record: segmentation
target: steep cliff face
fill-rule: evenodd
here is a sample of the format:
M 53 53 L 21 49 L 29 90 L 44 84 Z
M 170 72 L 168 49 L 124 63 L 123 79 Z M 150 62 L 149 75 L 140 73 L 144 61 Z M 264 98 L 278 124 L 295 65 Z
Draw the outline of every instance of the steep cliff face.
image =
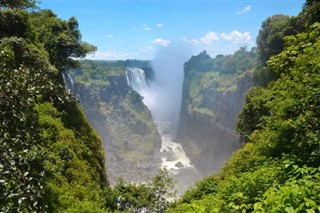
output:
M 217 60 L 211 58 L 204 52 L 190 59 L 185 65 L 185 76 L 183 88 L 183 95 L 180 116 L 178 137 L 191 161 L 203 175 L 208 175 L 218 170 L 234 151 L 240 147 L 239 136 L 235 131 L 235 127 L 236 121 L 244 103 L 244 99 L 245 95 L 253 85 L 252 72 L 248 71 L 242 71 L 229 74 L 224 73 L 224 70 L 212 71 Z M 219 65 L 223 68 L 223 60 Z
M 104 147 L 106 152 L 106 166 L 111 184 L 115 183 L 115 180 L 119 177 L 135 182 L 141 182 L 151 177 L 158 171 L 160 162 L 158 158 L 158 152 L 161 146 L 161 138 L 154 124 L 153 124 L 151 115 L 149 111 L 142 101 L 142 97 L 128 86 L 127 87 L 126 70 L 123 63 L 84 61 L 80 69 L 74 72 L 74 77 L 75 81 L 72 87 L 73 92 L 79 99 L 80 103 L 84 110 L 89 121 L 100 135 L 104 143 Z

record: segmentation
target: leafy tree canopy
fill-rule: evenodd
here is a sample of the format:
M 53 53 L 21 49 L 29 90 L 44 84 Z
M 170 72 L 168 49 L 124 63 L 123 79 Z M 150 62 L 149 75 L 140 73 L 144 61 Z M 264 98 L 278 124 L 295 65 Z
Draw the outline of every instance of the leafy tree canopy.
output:
M 32 13 L 31 22 L 35 29 L 39 42 L 43 45 L 45 49 L 49 54 L 49 58 L 51 63 L 61 72 L 78 66 L 78 62 L 73 59 L 77 58 L 81 58 L 87 56 L 85 55 L 96 50 L 97 48 L 81 40 L 81 34 L 79 30 L 78 22 L 75 17 L 71 17 L 68 21 L 60 20 L 51 10 L 41 10 L 41 11 Z
M 65 92 L 61 79 L 62 68 L 68 67 L 68 62 L 73 60 L 69 57 L 83 57 L 92 47 L 82 41 L 76 20 L 72 18 L 68 21 L 59 20 L 51 11 L 52 20 L 41 19 L 41 23 L 45 26 L 47 22 L 55 21 L 55 27 L 62 30 L 56 35 L 54 29 L 44 35 L 53 40 L 60 49 L 58 53 L 63 55 L 56 57 L 52 57 L 51 50 L 40 36 L 39 31 L 36 31 L 35 14 L 43 12 L 32 13 L 22 10 L 35 6 L 36 1 L 25 1 L 21 0 L 9 1 L 0 1 L 0 143 L 0 212 L 61 212 L 66 211 L 73 212 L 86 211 L 97 212 L 105 208 L 103 190 L 106 185 L 106 178 L 104 168 L 104 155 L 100 140 L 92 129 L 74 100 Z
M 0 8 L 4 8 L 21 9 L 32 8 L 36 8 L 36 3 L 40 2 L 37 0 L 0 0 Z
M 262 27 L 257 37 L 257 46 L 258 56 L 262 64 L 265 64 L 268 59 L 273 55 L 275 55 L 279 53 L 283 50 L 284 44 L 283 38 L 287 35 L 289 35 L 292 30 L 292 29 L 289 23 L 290 23 L 290 18 L 289 16 L 281 15 L 275 15 L 273 16 L 268 18 L 262 23 Z
M 174 183 L 173 179 L 169 176 L 169 172 L 166 170 L 160 170 L 158 174 L 149 182 L 140 184 L 135 184 L 127 182 L 120 178 L 117 183 L 113 190 L 113 198 L 116 199 L 112 202 L 114 206 L 114 210 L 117 209 L 121 211 L 130 212 L 141 212 L 164 213 L 169 206 L 170 200 L 174 199 L 176 193 L 174 189 Z

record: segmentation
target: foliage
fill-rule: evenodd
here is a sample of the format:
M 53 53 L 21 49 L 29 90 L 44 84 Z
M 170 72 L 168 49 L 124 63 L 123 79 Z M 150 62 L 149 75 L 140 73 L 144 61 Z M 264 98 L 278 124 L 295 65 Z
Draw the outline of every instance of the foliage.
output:
M 7 212 L 98 212 L 104 209 L 105 199 L 104 188 L 107 183 L 104 168 L 104 158 L 100 140 L 93 131 L 75 102 L 65 91 L 60 79 L 62 66 L 58 66 L 60 62 L 67 61 L 70 56 L 75 57 L 82 56 L 86 53 L 85 49 L 81 49 L 82 44 L 75 19 L 71 19 L 67 22 L 55 18 L 68 31 L 68 35 L 64 31 L 66 40 L 76 43 L 60 51 L 60 58 L 50 57 L 50 51 L 43 40 L 37 39 L 41 36 L 35 23 L 37 18 L 34 13 L 31 20 L 30 12 L 21 9 L 34 7 L 35 1 L 17 0 L 19 1 L 0 1 L 0 140 L 0 212 Z M 46 31 L 46 36 L 56 41 L 57 46 L 63 46 L 64 41 L 60 39 L 61 35 Z M 46 26 L 51 20 L 41 19 L 41 25 Z M 52 16 L 56 17 L 52 12 Z
M 301 33 L 296 36 L 290 36 L 285 39 L 287 47 L 278 55 L 271 58 L 267 63 L 270 69 L 280 77 L 277 81 L 271 84 L 265 89 L 261 88 L 255 89 L 249 94 L 238 124 L 238 130 L 247 137 L 254 132 L 254 130 L 263 129 L 253 135 L 252 141 L 264 141 L 269 143 L 268 150 L 269 154 L 275 156 L 281 156 L 281 153 L 288 153 L 300 156 L 302 162 L 312 165 L 318 165 L 320 157 L 317 132 L 319 128 L 319 118 L 318 99 L 319 76 L 317 68 L 319 62 L 317 56 L 318 52 L 319 24 L 312 25 L 309 32 Z
M 264 194 L 260 202 L 254 204 L 254 212 L 312 212 L 314 213 L 320 211 L 320 200 L 319 196 L 320 192 L 320 176 L 319 169 L 317 173 L 305 175 L 300 179 L 290 179 L 281 186 L 277 186 L 269 188 Z
M 35 36 L 30 22 L 28 13 L 26 11 L 20 10 L 0 10 L 0 39 L 4 37 L 9 37 L 13 36 L 22 37 L 28 40 L 28 39 L 32 40 Z
M 45 49 L 49 54 L 49 59 L 52 64 L 61 72 L 67 70 L 71 68 L 75 68 L 78 64 L 74 58 L 83 58 L 88 53 L 95 51 L 97 48 L 85 42 L 81 41 L 81 34 L 79 30 L 78 22 L 75 17 L 71 17 L 68 21 L 60 20 L 51 10 L 40 10 L 40 11 L 32 13 L 31 22 L 35 29 L 38 38 L 40 43 L 42 43 Z
M 196 56 L 192 56 L 185 64 L 185 73 L 193 72 L 197 72 L 204 73 L 212 71 L 217 72 L 228 75 L 229 74 L 236 74 L 234 73 L 240 74 L 252 68 L 256 65 L 256 57 L 257 57 L 255 48 L 252 48 L 249 52 L 246 47 L 242 47 L 231 55 L 218 55 L 214 58 L 211 58 L 205 50 Z
M 184 68 L 185 72 L 184 89 L 187 93 L 185 105 L 187 113 L 191 115 L 194 115 L 198 118 L 206 118 L 215 119 L 215 114 L 211 106 L 216 100 L 216 91 L 224 93 L 234 90 L 237 88 L 236 82 L 238 77 L 243 73 L 253 68 L 256 64 L 256 57 L 255 48 L 247 52 L 246 47 L 242 47 L 232 55 L 222 56 L 224 55 L 219 55 L 214 58 L 212 58 L 204 51 L 196 56 L 192 56 L 189 61 L 185 63 Z
M 291 35 L 296 35 L 297 33 L 305 31 L 305 23 L 306 21 L 304 15 L 302 13 L 296 17 L 291 17 L 283 15 L 275 15 L 266 19 L 262 24 L 262 28 L 259 32 L 257 39 L 257 48 L 258 58 L 261 64 L 258 68 L 257 66 L 254 73 L 254 81 L 256 85 L 263 86 L 265 87 L 270 82 L 275 80 L 281 77 L 266 66 L 266 62 L 270 59 L 270 57 L 279 53 L 283 51 L 285 43 L 284 37 Z
M 245 143 L 242 149 L 237 151 L 221 170 L 218 174 L 211 177 L 216 180 L 216 190 L 212 193 L 204 193 L 207 188 L 196 187 L 193 191 L 201 195 L 200 199 L 187 199 L 189 191 L 169 212 L 320 212 L 319 182 L 320 142 L 319 101 L 320 75 L 319 71 L 320 23 L 315 23 L 309 27 L 307 31 L 295 35 L 282 38 L 284 42 L 283 50 L 277 55 L 271 56 L 270 60 L 266 62 L 268 71 L 272 72 L 278 76 L 264 87 L 255 87 L 247 96 L 246 101 L 238 123 L 238 131 L 245 136 Z M 277 27 L 287 26 L 286 21 L 282 20 Z
M 44 206 L 42 202 L 43 190 L 43 166 L 42 162 L 43 156 L 43 148 L 39 141 L 39 131 L 37 119 L 37 114 L 34 110 L 35 104 L 40 101 L 47 92 L 51 92 L 54 87 L 49 74 L 55 72 L 55 69 L 51 67 L 46 58 L 46 54 L 33 45 L 26 42 L 23 38 L 12 37 L 2 39 L 0 45 L 0 109 L 1 113 L 0 144 L 1 155 L 0 164 L 0 201 L 1 211 L 30 211 L 35 210 L 42 211 Z
M 120 178 L 113 190 L 116 206 L 117 209 L 121 211 L 136 212 L 155 212 L 159 213 L 164 212 L 168 207 L 170 203 L 169 201 L 175 198 L 174 183 L 173 179 L 169 176 L 169 172 L 163 169 L 149 182 L 140 184 L 136 184 L 127 182 Z
M 150 61 L 140 60 L 132 59 L 134 60 L 130 59 L 128 59 L 124 61 L 126 67 L 141 68 L 150 67 Z
M 291 35 L 288 33 L 291 31 L 289 23 L 290 23 L 290 18 L 289 16 L 281 15 L 275 15 L 273 16 L 268 18 L 262 23 L 262 27 L 260 31 L 259 32 L 257 39 L 257 49 L 259 58 L 262 64 L 265 64 L 268 59 L 273 55 L 275 55 L 279 53 L 283 50 L 284 44 L 283 38 L 287 35 Z
M 237 130 L 241 135 L 242 136 L 244 141 L 247 141 L 250 135 L 256 130 L 258 130 L 264 127 L 266 121 L 265 120 L 267 116 L 270 116 L 269 107 L 266 103 L 271 99 L 270 94 L 269 96 L 269 91 L 261 87 L 254 87 L 246 96 L 246 103 L 243 107 L 243 109 L 240 115 L 239 114 L 239 119 L 237 123 Z
M 85 60 L 80 62 L 80 67 L 76 69 L 70 70 L 71 73 L 74 73 L 76 82 L 83 84 L 87 86 L 96 85 L 101 85 L 110 86 L 111 83 L 110 80 L 111 77 L 122 77 L 126 76 L 124 62 L 120 61 L 107 61 L 109 62 L 101 61 L 97 61 Z
M 43 144 L 45 154 L 43 163 L 46 175 L 45 180 L 45 202 L 49 207 L 49 212 L 79 211 L 86 212 L 96 212 L 104 207 L 104 202 L 101 188 L 105 183 L 104 158 L 100 142 L 97 136 L 93 133 L 91 128 L 84 119 L 82 113 L 77 112 L 77 106 L 72 104 L 73 112 L 77 113 L 72 116 L 70 112 L 60 112 L 50 103 L 45 103 L 35 106 L 39 116 L 39 122 L 41 139 Z M 69 123 L 63 123 L 64 118 Z M 74 129 L 67 128 L 69 126 Z
M 310 26 L 315 23 L 320 21 L 320 2 L 316 0 L 306 0 L 305 4 L 304 5 L 303 11 L 299 14 L 299 18 L 303 19 L 305 21 L 305 25 L 308 26 Z
M 3 8 L 21 9 L 32 8 L 36 8 L 36 3 L 38 3 L 38 0 L 1 0 L 0 3 L 0 9 Z
M 217 190 L 217 180 L 215 176 L 209 176 L 209 177 L 202 179 L 200 182 L 196 183 L 195 187 L 190 189 L 184 193 L 180 200 L 181 203 L 190 203 L 195 200 L 199 200 L 203 198 L 205 196 L 209 194 L 216 194 Z

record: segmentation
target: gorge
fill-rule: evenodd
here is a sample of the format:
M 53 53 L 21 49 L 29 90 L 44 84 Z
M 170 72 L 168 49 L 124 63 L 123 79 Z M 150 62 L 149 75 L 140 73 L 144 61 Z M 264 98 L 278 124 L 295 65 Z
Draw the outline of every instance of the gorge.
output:
M 183 193 L 193 184 L 205 176 L 217 172 L 227 158 L 240 146 L 239 138 L 235 132 L 235 121 L 244 101 L 244 95 L 252 87 L 252 74 L 248 71 L 250 67 L 232 75 L 221 74 L 219 66 L 216 71 L 212 71 L 214 63 L 222 58 L 210 58 L 205 52 L 191 58 L 185 63 L 184 59 L 176 60 L 174 66 L 169 62 L 160 59 L 153 61 L 119 61 L 115 62 L 99 61 L 83 61 L 80 68 L 64 74 L 65 85 L 77 97 L 89 120 L 103 140 L 106 154 L 106 167 L 111 185 L 115 184 L 118 177 L 122 177 L 126 180 L 138 183 L 149 179 L 161 168 L 167 168 L 176 181 L 176 188 L 179 194 Z M 195 114 L 187 108 L 194 104 L 191 89 L 197 84 L 198 94 L 204 101 L 199 112 Z M 189 70 L 192 63 L 204 63 L 204 59 L 212 63 L 208 70 L 192 70 L 197 75 L 191 79 Z M 242 48 L 235 54 L 246 56 L 253 53 Z M 201 89 L 202 83 L 206 84 L 206 88 Z M 197 111 L 197 104 L 192 108 Z M 216 116 L 210 115 L 211 110 Z M 220 66 L 224 65 L 223 58 Z M 208 95 L 214 99 L 207 99 Z M 250 60 L 254 60 L 254 55 Z
M 229 34 L 209 32 L 203 37 L 189 35 L 182 38 L 185 44 L 204 46 L 195 51 L 200 53 L 191 57 L 183 57 L 187 51 L 174 49 L 174 40 L 144 38 L 142 43 L 134 43 L 140 51 L 153 58 L 151 51 L 160 52 L 152 61 L 142 60 L 110 61 L 86 60 L 87 55 L 102 48 L 83 41 L 78 22 L 74 16 L 65 21 L 49 9 L 40 9 L 35 0 L 24 0 L 14 1 L 0 0 L 0 212 L 84 212 L 88 213 L 109 212 L 166 212 L 170 213 L 243 212 L 320 212 L 320 71 L 320 27 L 319 20 L 320 3 L 314 0 L 306 1 L 298 16 L 275 15 L 264 20 L 257 37 L 257 47 L 250 49 L 243 47 L 229 55 L 218 55 L 211 57 L 204 49 L 211 53 L 215 42 L 226 42 L 237 47 L 244 41 L 251 41 L 250 32 L 242 33 L 236 30 Z M 119 34 L 104 34 L 104 39 L 113 39 L 111 44 L 130 50 L 130 38 L 137 38 L 133 34 L 157 35 L 155 26 L 150 24 L 135 28 L 120 39 Z M 125 29 L 119 20 L 128 23 L 121 12 L 119 19 L 102 19 L 101 14 L 106 14 L 107 7 L 100 7 L 104 10 L 95 21 L 89 20 L 94 14 L 84 17 L 90 21 L 91 32 L 97 33 L 100 27 L 115 23 L 117 28 Z M 229 26 L 223 21 L 213 22 L 212 9 L 217 8 L 224 13 L 222 18 L 226 20 L 226 12 L 233 10 L 228 2 L 228 7 L 208 7 L 209 24 Z M 196 24 L 180 18 L 194 33 L 202 33 L 197 27 L 206 23 L 194 18 L 207 17 L 200 9 L 201 15 L 188 17 L 196 20 Z M 140 55 L 105 51 L 104 56 L 116 55 L 124 59 Z M 258 2 L 251 2 L 254 9 L 248 19 L 258 20 Z M 158 24 L 158 30 L 179 31 L 166 24 Z M 79 3 L 73 2 L 72 8 L 78 10 Z M 197 10 L 192 7 L 180 16 Z M 104 21 L 98 28 L 93 25 L 100 20 Z M 180 192 L 176 201 L 175 188 Z M 237 15 L 237 20 L 241 20 L 241 10 Z M 225 51 L 231 46 L 222 45 Z M 135 18 L 136 8 L 132 7 Z M 285 4 L 285 10 L 291 8 Z M 277 8 L 278 4 L 269 7 Z

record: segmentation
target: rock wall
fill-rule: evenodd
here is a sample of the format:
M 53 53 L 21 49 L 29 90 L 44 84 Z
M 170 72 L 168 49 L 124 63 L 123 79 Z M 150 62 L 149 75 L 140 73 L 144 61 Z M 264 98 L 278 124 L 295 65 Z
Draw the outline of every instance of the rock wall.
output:
M 143 103 L 140 95 L 127 86 L 127 82 L 124 69 L 121 74 L 106 76 L 108 83 L 94 83 L 88 84 L 85 82 L 78 81 L 75 75 L 75 81 L 72 89 L 84 110 L 88 119 L 92 125 L 99 134 L 103 141 L 106 154 L 106 167 L 111 185 L 113 185 L 118 177 L 121 177 L 128 181 L 137 182 L 141 182 L 154 176 L 160 167 L 159 151 L 161 146 L 161 138 L 152 120 L 151 113 Z
M 188 156 L 199 171 L 205 176 L 217 171 L 232 154 L 236 150 L 242 145 L 239 140 L 239 136 L 235 131 L 236 121 L 244 103 L 245 99 L 245 95 L 253 85 L 253 79 L 252 72 L 248 71 L 238 76 L 231 78 L 218 78 L 210 82 L 206 89 L 199 89 L 197 98 L 201 99 L 199 106 L 204 110 L 194 110 L 196 101 L 190 96 L 192 84 L 199 85 L 203 84 L 202 79 L 204 75 L 202 73 L 195 77 L 186 76 L 185 78 L 180 116 L 178 138 L 182 144 Z

